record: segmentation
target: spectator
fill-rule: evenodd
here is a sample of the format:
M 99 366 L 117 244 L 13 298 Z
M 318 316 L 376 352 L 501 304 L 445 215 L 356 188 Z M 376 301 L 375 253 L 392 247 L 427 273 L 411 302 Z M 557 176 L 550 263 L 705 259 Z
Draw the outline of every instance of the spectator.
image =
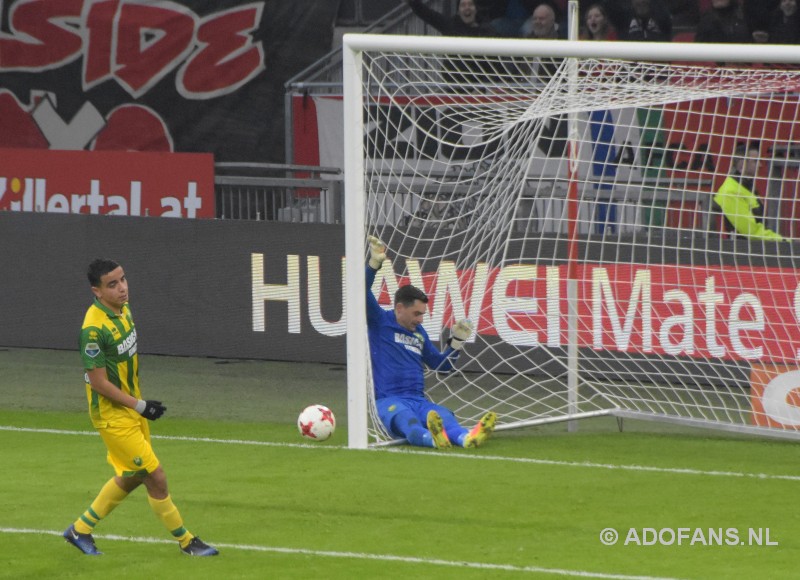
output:
M 624 20 L 624 25 L 619 29 L 621 39 L 629 41 L 644 41 L 669 42 L 672 37 L 672 18 L 669 12 L 659 0 L 631 0 L 630 9 Z
M 459 0 L 457 14 L 451 18 L 433 10 L 423 4 L 422 0 L 405 0 L 416 15 L 446 36 L 473 37 L 485 37 L 498 36 L 491 28 L 478 22 L 476 5 L 474 0 Z M 497 73 L 492 66 L 491 62 L 472 58 L 449 58 L 444 61 L 442 74 L 444 79 L 454 91 L 461 93 L 480 91 L 496 77 Z
M 737 0 L 713 0 L 711 9 L 702 14 L 699 20 L 695 37 L 695 42 L 714 43 L 751 43 L 753 39 L 748 25 L 744 18 L 742 10 Z
M 759 153 L 760 145 L 756 141 L 748 144 L 740 144 L 736 150 L 737 157 L 733 162 L 733 170 L 723 183 L 713 198 L 716 205 L 723 213 L 725 230 L 750 239 L 770 241 L 783 241 L 782 236 L 766 228 L 763 224 L 763 218 L 764 208 L 759 195 L 755 187 L 755 183 L 760 163 Z
M 771 18 L 774 12 L 777 11 L 780 5 L 780 0 L 739 0 L 740 4 L 740 11 L 744 20 L 747 24 L 749 29 L 752 33 L 752 37 L 755 42 L 768 42 L 768 34 Z
M 525 38 L 533 38 L 533 22 L 532 18 L 534 12 L 539 6 L 546 5 L 552 8 L 557 29 L 563 30 L 562 38 L 567 38 L 567 33 L 566 21 L 562 21 L 562 16 L 563 12 L 555 0 L 522 0 L 525 2 L 526 12 L 525 20 L 519 30 L 518 36 Z
M 556 20 L 556 13 L 553 7 L 545 2 L 537 6 L 533 11 L 530 18 L 524 28 L 524 34 L 527 38 L 540 39 L 564 39 L 566 37 Z
M 765 35 L 756 36 L 760 31 L 753 31 L 754 39 L 758 42 L 768 42 L 771 44 L 797 44 L 800 40 L 800 17 L 797 10 L 797 0 L 781 0 L 778 8 L 773 11 L 770 17 L 769 25 Z
M 543 3 L 536 7 L 526 25 L 529 31 L 526 35 L 527 38 L 536 39 L 565 39 L 564 35 L 556 20 L 555 10 L 549 4 Z M 555 73 L 563 60 L 562 58 L 542 57 L 537 60 L 532 71 L 534 82 L 538 84 L 546 84 Z
M 584 16 L 584 26 L 581 35 L 581 39 L 588 40 L 617 40 L 617 32 L 613 25 L 609 19 L 606 9 L 603 5 L 599 4 L 593 4 L 589 7 Z
M 420 0 L 405 0 L 415 15 L 416 15 L 441 33 L 446 36 L 473 37 L 489 37 L 498 35 L 489 26 L 479 23 L 477 16 L 477 8 L 474 0 L 459 0 L 457 14 L 450 17 L 431 9 Z

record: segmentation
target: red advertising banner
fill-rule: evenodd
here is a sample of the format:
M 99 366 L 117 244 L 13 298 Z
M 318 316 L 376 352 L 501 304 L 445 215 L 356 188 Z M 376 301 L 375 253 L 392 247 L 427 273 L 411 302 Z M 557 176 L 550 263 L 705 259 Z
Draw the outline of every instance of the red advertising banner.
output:
M 756 267 L 602 264 L 582 264 L 578 268 L 578 346 L 595 350 L 646 355 L 686 356 L 698 359 L 741 360 L 791 364 L 800 363 L 800 278 L 796 269 Z M 543 266 L 522 263 L 499 268 L 489 268 L 484 264 L 472 270 L 456 270 L 453 262 L 442 262 L 437 272 L 420 273 L 419 265 L 412 261 L 413 276 L 394 278 L 393 274 L 379 272 L 376 282 L 382 289 L 380 301 L 386 305 L 398 285 L 410 283 L 424 289 L 431 298 L 426 328 L 433 339 L 438 339 L 439 328 L 451 326 L 456 319 L 469 318 L 476 322 L 476 330 L 481 335 L 496 336 L 506 343 L 533 348 L 567 346 L 567 266 Z
M 97 214 L 162 217 L 215 218 L 214 195 L 214 160 L 212 154 L 196 154 L 106 151 L 67 151 L 28 149 L 0 149 L 0 211 Z
M 759 426 L 785 429 L 800 430 L 800 367 L 772 364 L 753 363 L 750 377 L 751 383 L 752 423 Z

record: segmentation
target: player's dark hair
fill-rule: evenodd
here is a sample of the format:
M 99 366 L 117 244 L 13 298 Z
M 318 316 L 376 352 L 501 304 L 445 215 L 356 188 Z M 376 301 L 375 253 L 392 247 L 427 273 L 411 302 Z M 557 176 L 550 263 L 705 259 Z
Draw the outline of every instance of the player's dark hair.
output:
M 394 298 L 394 303 L 397 304 L 399 303 L 406 307 L 413 305 L 415 301 L 419 300 L 427 304 L 429 299 L 427 295 L 420 289 L 412 285 L 406 285 L 399 288 L 396 292 Z
M 747 155 L 749 151 L 754 150 L 757 152 L 759 152 L 761 148 L 761 143 L 757 140 L 747 142 L 743 141 L 738 142 L 735 149 L 735 154 L 739 156 L 743 157 Z
M 112 260 L 103 258 L 97 258 L 90 263 L 87 270 L 87 277 L 91 286 L 99 288 L 101 285 L 101 280 L 102 276 L 107 274 L 119 267 L 119 264 Z

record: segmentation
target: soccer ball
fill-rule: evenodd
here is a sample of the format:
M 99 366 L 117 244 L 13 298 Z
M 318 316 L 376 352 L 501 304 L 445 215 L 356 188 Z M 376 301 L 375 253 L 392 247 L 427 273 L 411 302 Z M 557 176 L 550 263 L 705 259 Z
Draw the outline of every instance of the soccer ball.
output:
M 312 405 L 305 408 L 300 414 L 297 421 L 298 430 L 303 437 L 318 441 L 324 441 L 331 437 L 335 429 L 335 417 L 330 409 L 322 405 Z

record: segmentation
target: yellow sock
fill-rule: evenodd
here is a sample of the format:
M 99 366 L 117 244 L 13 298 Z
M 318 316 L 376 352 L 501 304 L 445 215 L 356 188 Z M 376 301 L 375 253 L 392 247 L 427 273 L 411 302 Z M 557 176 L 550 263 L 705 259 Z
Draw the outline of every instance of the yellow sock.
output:
M 98 522 L 109 514 L 118 505 L 127 497 L 128 493 L 117 485 L 112 477 L 103 487 L 88 509 L 75 521 L 74 525 L 76 532 L 84 534 L 91 533 Z
M 182 518 L 177 508 L 172 501 L 169 495 L 163 499 L 155 499 L 148 495 L 148 501 L 156 516 L 160 519 L 171 535 L 177 539 L 181 547 L 186 547 L 194 536 L 184 527 Z

